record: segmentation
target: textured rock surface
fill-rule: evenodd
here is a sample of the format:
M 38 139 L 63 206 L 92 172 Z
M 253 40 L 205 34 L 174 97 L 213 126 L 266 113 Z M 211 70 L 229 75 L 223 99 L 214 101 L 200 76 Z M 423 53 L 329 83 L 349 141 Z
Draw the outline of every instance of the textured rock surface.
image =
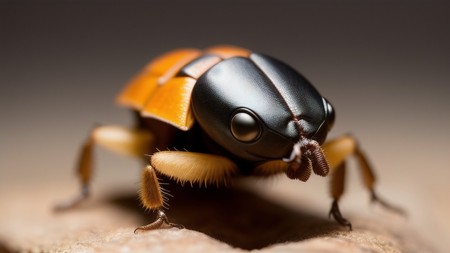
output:
M 355 230 L 349 231 L 339 226 L 333 221 L 309 211 L 295 210 L 260 196 L 250 190 L 240 187 L 229 189 L 192 189 L 188 187 L 172 187 L 171 192 L 177 197 L 171 198 L 171 208 L 168 213 L 172 221 L 185 225 L 186 229 L 166 229 L 136 234 L 132 233 L 135 227 L 150 222 L 155 214 L 145 213 L 139 206 L 134 190 L 126 189 L 97 196 L 75 209 L 62 213 L 53 213 L 51 207 L 57 198 L 67 196 L 71 191 L 56 185 L 39 186 L 34 192 L 29 192 L 24 189 L 15 189 L 7 197 L 21 201 L 9 201 L 7 205 L 3 202 L 0 211 L 0 241 L 4 252 L 190 252 L 243 252 L 247 250 L 257 250 L 263 252 L 427 252 L 434 252 L 408 226 L 407 219 L 388 212 L 377 212 L 370 217 L 350 216 Z

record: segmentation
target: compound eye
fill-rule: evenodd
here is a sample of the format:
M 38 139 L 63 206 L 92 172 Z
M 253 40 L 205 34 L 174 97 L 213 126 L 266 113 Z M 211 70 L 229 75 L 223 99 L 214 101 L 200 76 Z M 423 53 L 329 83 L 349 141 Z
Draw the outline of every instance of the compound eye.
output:
M 325 99 L 324 100 L 325 107 L 326 113 L 326 119 L 328 130 L 329 130 L 333 127 L 335 119 L 335 111 L 332 105 Z
M 235 113 L 231 120 L 231 125 L 230 127 L 232 135 L 239 141 L 244 142 L 251 142 L 257 140 L 260 135 L 262 130 L 257 118 L 253 113 L 246 111 L 239 111 Z

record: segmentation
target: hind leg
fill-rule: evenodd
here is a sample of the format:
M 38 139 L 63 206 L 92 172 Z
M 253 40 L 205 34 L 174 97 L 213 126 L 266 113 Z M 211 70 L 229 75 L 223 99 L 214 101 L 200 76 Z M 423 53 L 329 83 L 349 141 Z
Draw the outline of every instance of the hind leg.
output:
M 116 153 L 138 157 L 142 157 L 144 154 L 148 154 L 151 150 L 153 141 L 153 137 L 150 132 L 142 129 L 129 129 L 124 127 L 114 126 L 100 126 L 93 129 L 90 134 L 89 137 L 82 146 L 76 169 L 77 175 L 80 181 L 81 189 L 78 195 L 64 202 L 58 204 L 55 208 L 57 210 L 64 210 L 73 207 L 77 205 L 89 196 L 90 192 L 90 185 L 92 177 L 93 167 L 93 150 L 95 145 L 98 145 L 106 149 Z

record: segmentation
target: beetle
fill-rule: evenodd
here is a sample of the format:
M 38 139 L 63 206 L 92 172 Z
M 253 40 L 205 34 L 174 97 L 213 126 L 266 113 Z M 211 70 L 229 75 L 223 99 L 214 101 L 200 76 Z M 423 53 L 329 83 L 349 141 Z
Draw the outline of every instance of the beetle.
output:
M 354 156 L 358 162 L 365 186 L 371 194 L 372 199 L 389 208 L 394 208 L 378 197 L 374 189 L 375 177 L 372 169 L 354 137 L 347 135 L 325 142 L 328 133 L 331 129 L 335 120 L 335 110 L 329 101 L 323 97 L 306 78 L 285 63 L 269 56 L 238 47 L 225 45 L 211 47 L 204 50 L 192 49 L 180 49 L 169 52 L 150 62 L 125 87 L 117 99 L 118 104 L 131 108 L 136 116 L 136 125 L 132 128 L 113 126 L 99 126 L 94 128 L 82 148 L 78 166 L 78 175 L 82 185 L 80 195 L 58 206 L 59 210 L 71 207 L 88 197 L 92 171 L 92 151 L 95 144 L 116 152 L 140 157 L 144 154 L 151 154 L 148 164 L 142 172 L 140 199 L 145 208 L 157 211 L 157 218 L 153 223 L 139 227 L 136 231 L 156 229 L 163 226 L 182 227 L 169 221 L 164 210 L 166 200 L 157 176 L 163 175 L 182 183 L 214 184 L 221 185 L 236 177 L 249 175 L 266 176 L 283 173 L 292 179 L 307 181 L 313 172 L 321 177 L 331 174 L 331 195 L 333 199 L 329 214 L 340 224 L 351 229 L 351 223 L 341 215 L 338 202 L 343 193 L 347 158 Z

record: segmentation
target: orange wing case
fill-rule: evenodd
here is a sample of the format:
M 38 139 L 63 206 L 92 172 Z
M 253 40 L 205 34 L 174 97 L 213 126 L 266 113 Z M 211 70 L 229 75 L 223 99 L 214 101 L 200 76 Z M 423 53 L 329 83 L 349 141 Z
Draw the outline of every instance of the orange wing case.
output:
M 251 53 L 246 49 L 231 46 L 215 46 L 202 51 L 197 49 L 181 49 L 172 51 L 165 54 L 152 61 L 148 64 L 130 81 L 119 95 L 117 99 L 118 104 L 130 107 L 140 112 L 143 117 L 151 117 L 165 122 L 185 131 L 191 128 L 195 120 L 190 107 L 191 96 L 192 90 L 198 77 L 199 77 L 214 65 L 223 60 L 231 57 L 240 56 L 246 57 Z M 176 76 L 179 71 L 189 63 L 193 64 L 190 68 L 190 76 Z M 214 55 L 217 57 L 209 57 L 199 61 L 193 61 L 205 55 Z

